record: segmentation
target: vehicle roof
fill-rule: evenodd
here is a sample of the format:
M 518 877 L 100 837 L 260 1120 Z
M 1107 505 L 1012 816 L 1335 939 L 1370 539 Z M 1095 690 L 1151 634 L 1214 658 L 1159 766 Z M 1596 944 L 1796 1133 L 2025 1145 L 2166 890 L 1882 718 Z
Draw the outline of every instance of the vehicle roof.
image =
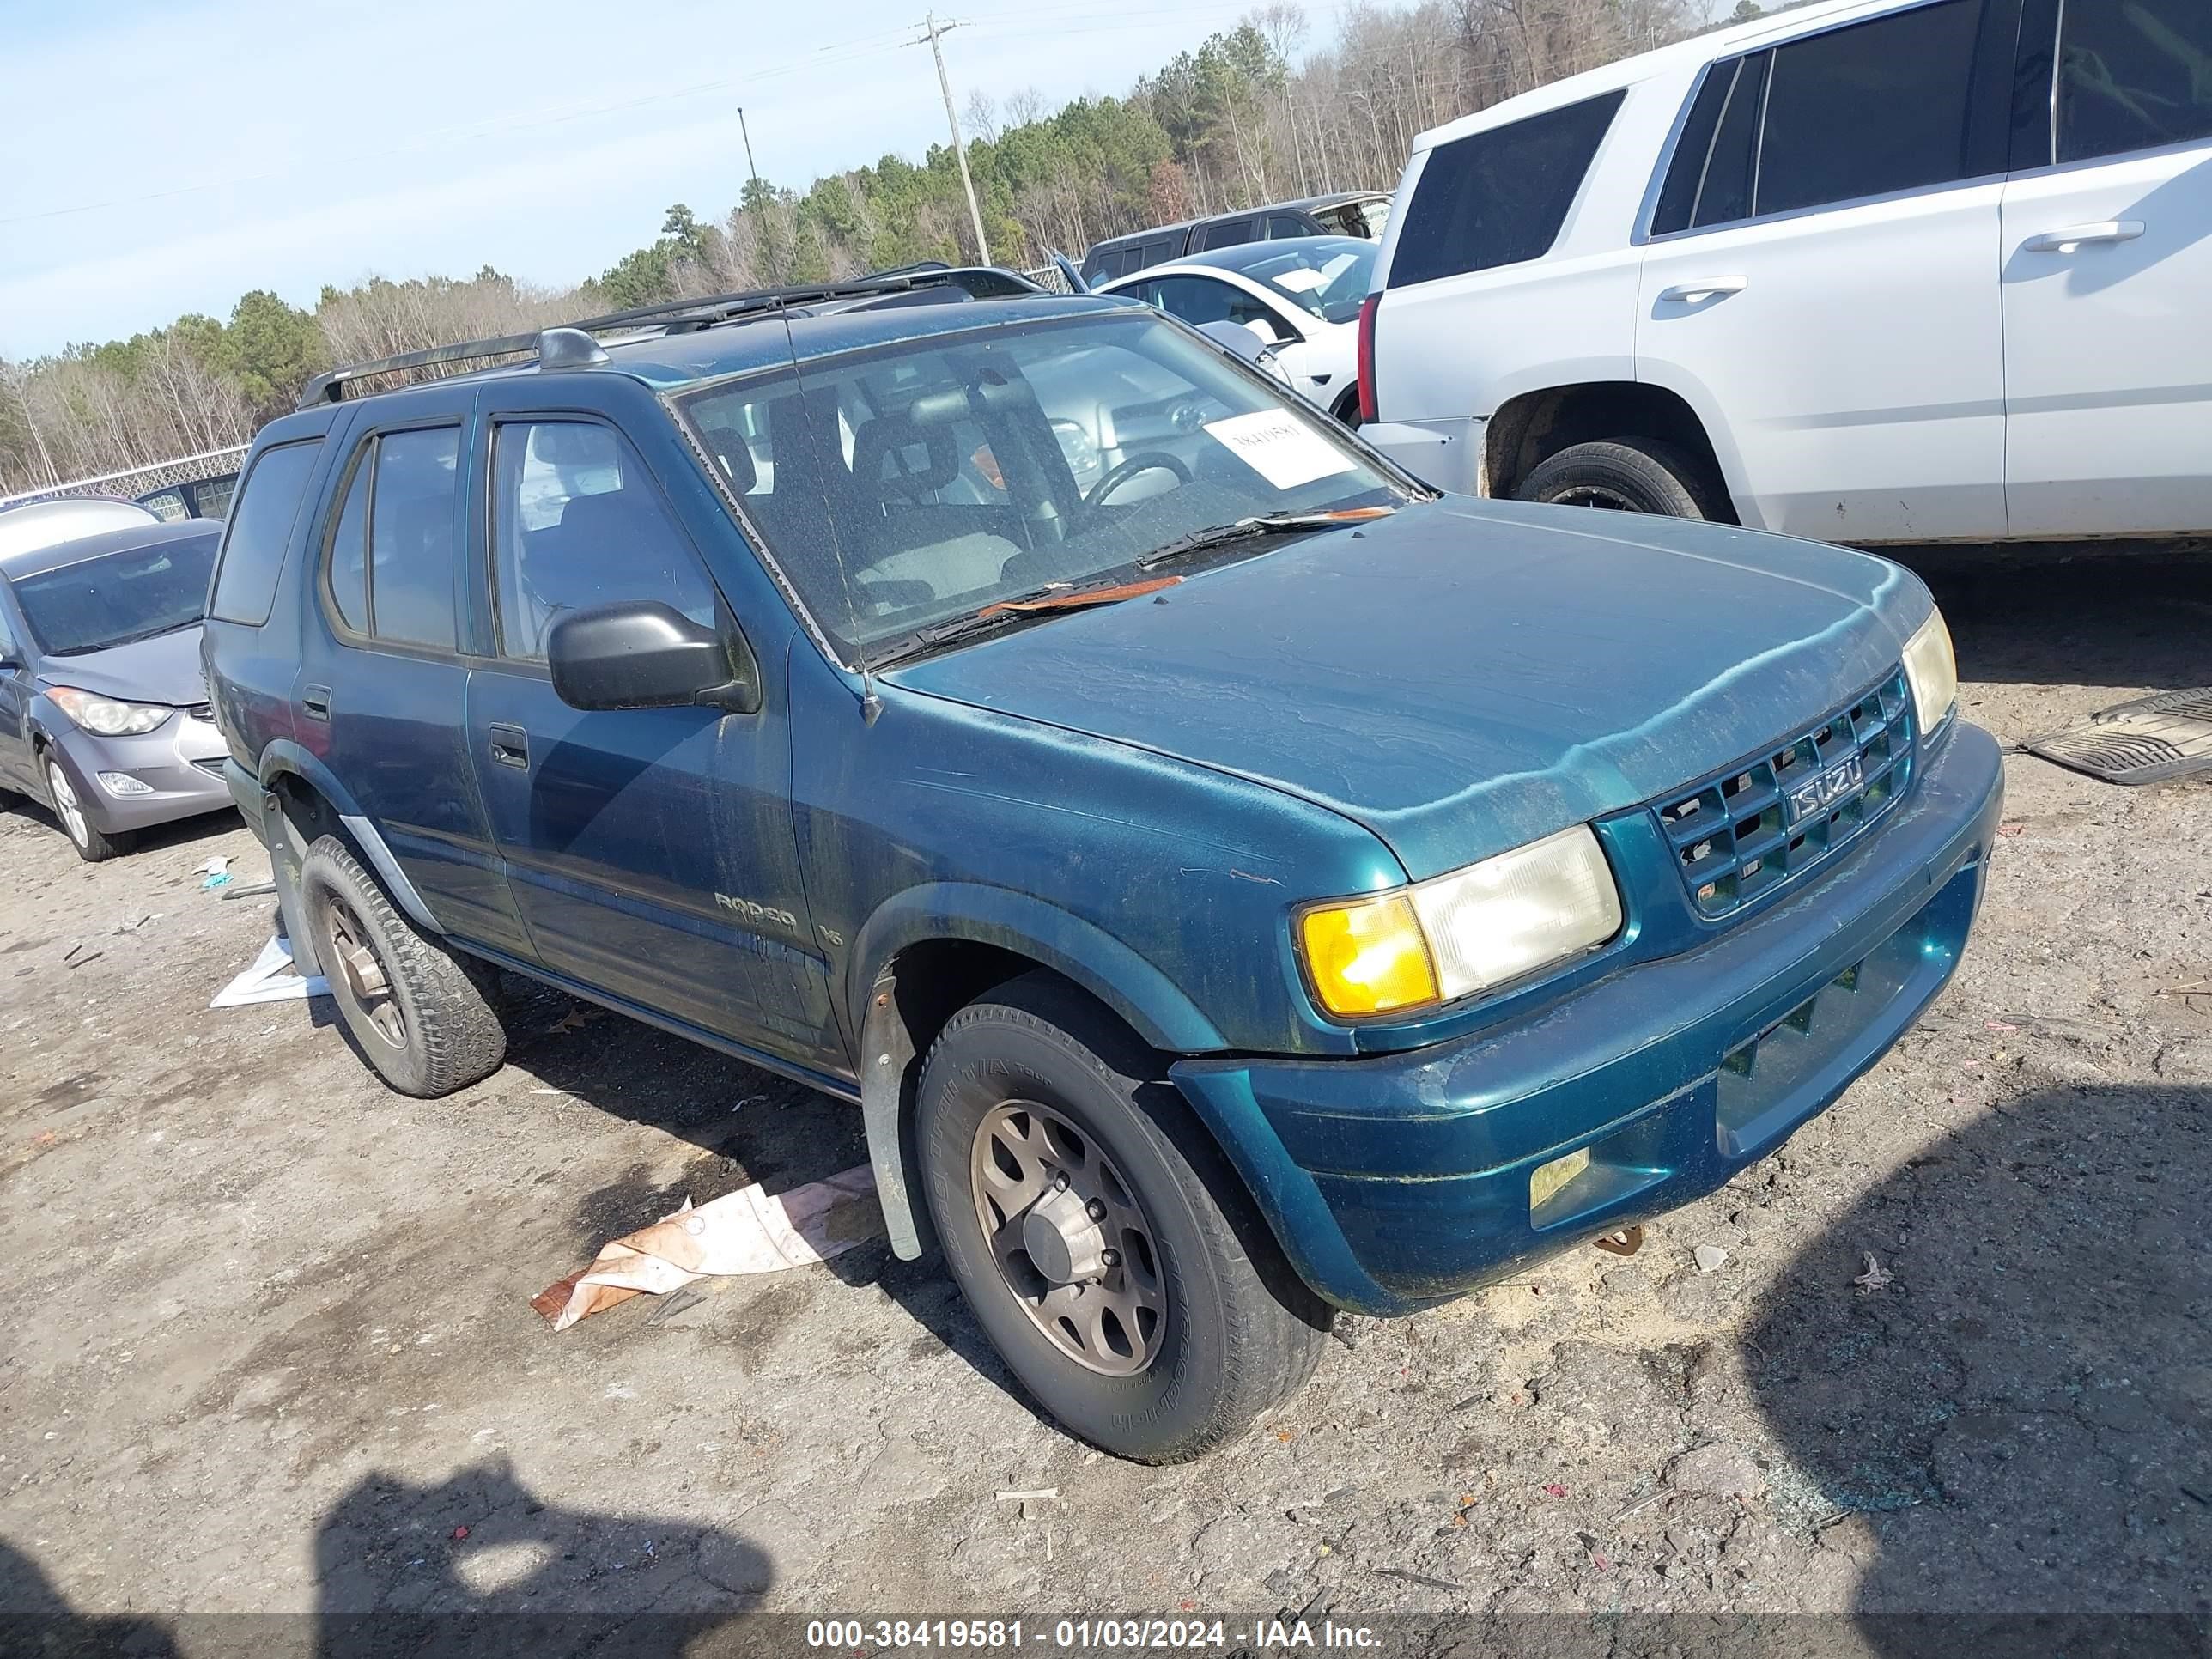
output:
M 141 550 L 169 543 L 218 537 L 224 527 L 221 521 L 193 518 L 167 524 L 151 518 L 146 525 L 106 531 L 0 555 L 0 574 L 14 580 L 34 576 L 110 554 Z
M 1145 241 L 1179 231 L 1187 231 L 1193 226 L 1215 219 L 1238 216 L 1231 214 L 1210 216 L 1206 219 L 1190 218 L 1103 239 L 1091 244 L 1085 252 L 1085 259 L 1102 249 L 1113 248 Z
M 1193 267 L 1210 267 L 1243 274 L 1287 250 L 1328 244 L 1356 252 L 1375 253 L 1380 244 L 1365 238 L 1329 234 L 1245 243 L 1192 253 L 1145 271 L 1131 273 L 1117 282 L 1160 275 L 1163 271 Z
M 1923 0 L 1814 0 L 1741 23 L 1716 29 L 1562 80 L 1553 82 L 1419 134 L 1412 146 L 1416 155 L 1437 145 L 1638 83 L 1670 71 L 1695 70 L 1706 63 L 1812 31 L 1826 24 L 1903 9 Z
M 526 376 L 622 373 L 664 394 L 712 380 L 834 357 L 842 354 L 972 330 L 1130 309 L 1129 301 L 1120 297 L 1048 294 L 976 300 L 957 289 L 920 289 L 902 303 L 869 302 L 763 308 L 702 327 L 674 331 L 651 326 L 625 338 L 611 331 L 599 339 L 607 363 L 546 369 L 532 359 L 396 386 L 354 390 L 341 403 L 316 404 L 280 417 L 263 431 L 264 442 L 281 442 L 323 430 L 337 410 L 434 385 L 475 384 Z
M 1270 204 L 1275 208 L 1314 211 L 1347 204 L 1376 199 L 1389 200 L 1391 191 L 1376 189 L 1332 192 Z
M 104 530 L 157 525 L 161 521 L 147 508 L 118 497 L 102 495 L 69 497 L 12 503 L 0 509 L 0 562 L 15 555 Z

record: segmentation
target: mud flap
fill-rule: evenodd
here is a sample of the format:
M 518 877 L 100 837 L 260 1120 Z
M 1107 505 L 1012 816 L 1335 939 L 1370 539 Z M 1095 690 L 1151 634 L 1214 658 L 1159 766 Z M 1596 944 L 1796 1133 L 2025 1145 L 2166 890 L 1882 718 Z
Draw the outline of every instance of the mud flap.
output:
M 861 1033 L 860 1091 L 865 1133 L 878 1200 L 892 1251 L 900 1260 L 916 1260 L 936 1244 L 933 1226 L 912 1178 L 913 1095 L 917 1085 L 912 1036 L 898 1007 L 896 975 L 888 968 L 878 978 L 870 994 Z

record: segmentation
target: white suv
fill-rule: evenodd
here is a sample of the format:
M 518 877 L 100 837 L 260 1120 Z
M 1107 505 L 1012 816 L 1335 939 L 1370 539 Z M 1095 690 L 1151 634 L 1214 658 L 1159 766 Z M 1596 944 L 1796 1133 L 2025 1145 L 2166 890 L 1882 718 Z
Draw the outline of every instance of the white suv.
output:
M 1789 9 L 1542 88 L 1422 136 L 1411 159 L 1360 323 L 1364 436 L 1437 485 L 1469 493 L 1724 519 L 1768 530 L 1859 543 L 2172 534 L 2212 528 L 2212 0 L 1846 0 Z

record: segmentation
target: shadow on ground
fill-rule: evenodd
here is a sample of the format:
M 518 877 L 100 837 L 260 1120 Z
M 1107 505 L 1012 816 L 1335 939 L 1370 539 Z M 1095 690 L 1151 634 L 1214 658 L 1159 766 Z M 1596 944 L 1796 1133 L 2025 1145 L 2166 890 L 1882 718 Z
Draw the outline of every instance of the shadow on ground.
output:
M 2204 643 L 2212 631 L 2212 547 L 2124 542 L 2089 547 L 1941 547 L 1878 549 L 1916 571 L 1931 587 L 1953 632 L 1962 679 L 2021 684 L 2106 685 L 2171 690 L 2212 683 L 2212 654 Z
M 2212 1613 L 2212 1267 L 2204 1249 L 2205 1191 L 2212 1175 L 2212 1089 L 2178 1086 L 2051 1087 L 2004 1103 L 1879 1185 L 1801 1252 L 1750 1322 L 1747 1367 L 1758 1404 L 1796 1474 L 1811 1478 L 1844 1530 L 1823 1535 L 1860 1559 L 1858 1606 L 1873 1651 L 1968 1653 L 1960 1614 Z M 2166 1652 L 2158 1629 L 2134 1628 L 2128 1650 Z M 2116 1626 L 2076 1630 L 2075 1650 L 2098 1651 Z M 1882 1623 L 1881 1616 L 1925 1612 L 1952 1615 L 1938 1624 Z M 1869 1252 L 1893 1281 L 1862 1289 Z M 2166 1631 L 2203 1651 L 2203 1628 Z
M 654 1516 L 586 1513 L 542 1500 L 496 1461 L 424 1486 L 385 1474 L 365 1477 L 326 1510 L 313 1539 L 318 1604 L 313 1616 L 184 1614 L 165 1619 L 91 1616 L 76 1610 L 27 1553 L 0 1540 L 0 1652 L 51 1659 L 174 1659 L 182 1653 L 212 1659 L 280 1652 L 337 1659 L 553 1659 L 588 1653 L 618 1653 L 629 1659 L 749 1653 L 770 1632 L 751 1629 L 748 1616 L 774 1581 L 766 1553 L 738 1534 Z

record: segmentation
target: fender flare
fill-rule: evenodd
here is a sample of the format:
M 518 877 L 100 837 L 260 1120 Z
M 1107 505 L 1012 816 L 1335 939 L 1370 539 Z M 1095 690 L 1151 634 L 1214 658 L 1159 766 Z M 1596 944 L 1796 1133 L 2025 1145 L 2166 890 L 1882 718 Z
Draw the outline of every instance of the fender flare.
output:
M 322 760 L 295 740 L 279 739 L 270 744 L 262 755 L 258 781 L 264 790 L 271 790 L 278 779 L 286 775 L 298 777 L 329 803 L 343 827 L 368 859 L 394 902 L 412 921 L 441 938 L 448 931 L 439 922 L 404 873 L 376 827 Z
M 859 932 L 847 969 L 848 1029 L 860 1032 L 859 1067 L 864 1128 L 877 1189 L 894 1253 L 902 1260 L 915 1260 L 933 1241 L 908 1158 L 919 1054 L 896 1002 L 896 957 L 912 945 L 940 941 L 963 941 L 1003 948 L 1059 973 L 1108 1006 L 1150 1045 L 1171 1055 L 1220 1051 L 1229 1046 L 1218 1030 L 1164 974 L 1121 940 L 1070 913 L 1011 890 L 964 883 L 928 883 L 908 889 L 882 904 Z

